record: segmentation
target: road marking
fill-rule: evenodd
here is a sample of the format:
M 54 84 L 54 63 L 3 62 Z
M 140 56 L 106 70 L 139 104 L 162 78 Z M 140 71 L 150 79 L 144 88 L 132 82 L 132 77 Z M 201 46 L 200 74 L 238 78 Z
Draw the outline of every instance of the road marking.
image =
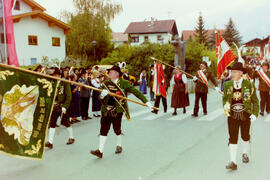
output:
M 270 115 L 267 115 L 265 119 L 263 120 L 266 122 L 270 122 Z
M 221 109 L 218 109 L 203 117 L 202 117 L 196 121 L 212 121 L 216 119 L 218 117 L 224 113 L 224 112 L 223 108 L 219 108 Z
M 168 111 L 167 109 L 167 113 L 160 112 L 157 114 L 152 114 L 147 116 L 140 119 L 142 121 L 150 121 L 155 120 L 164 116 L 166 116 L 172 113 L 173 111 L 173 109 L 169 109 Z
M 193 111 L 194 110 L 189 110 L 189 112 L 188 110 L 186 114 L 183 114 L 171 117 L 172 118 L 166 119 L 169 121 L 180 121 L 185 119 L 189 117 L 191 118 L 191 114 Z

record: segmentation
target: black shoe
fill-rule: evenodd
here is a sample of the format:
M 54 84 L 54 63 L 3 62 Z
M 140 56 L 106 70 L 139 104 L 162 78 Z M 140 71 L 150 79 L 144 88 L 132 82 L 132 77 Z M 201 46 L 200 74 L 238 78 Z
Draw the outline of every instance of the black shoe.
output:
M 261 114 L 259 115 L 264 116 L 264 113 L 262 112 L 259 113 Z
M 46 142 L 45 145 L 45 147 L 48 147 L 49 149 L 53 149 L 53 144 L 49 143 L 51 142 Z
M 68 142 L 65 144 L 69 145 L 74 144 L 75 140 L 74 138 L 69 138 Z
M 171 115 L 176 116 L 178 114 L 175 112 Z
M 93 114 L 95 115 L 92 116 L 97 117 L 102 117 L 99 115 Z
M 207 115 L 207 111 L 206 113 L 203 114 L 206 115 Z
M 186 109 L 184 107 L 183 114 L 186 114 Z
M 120 146 L 117 146 L 116 149 L 115 154 L 120 154 L 123 150 L 124 149 Z
M 237 170 L 237 166 L 234 162 L 230 162 L 226 167 L 226 169 L 235 170 Z
M 98 158 L 102 158 L 103 157 L 103 153 L 99 152 L 101 151 L 99 150 L 92 151 L 94 150 L 90 151 L 91 154 L 98 157 Z
M 91 119 L 92 119 L 92 117 L 88 117 L 90 116 L 86 117 L 86 120 Z
M 153 112 L 151 113 L 158 114 L 157 111 L 154 110 L 150 112 Z
M 243 154 L 242 157 L 242 162 L 244 163 L 248 163 L 249 162 L 249 158 L 247 154 Z
M 198 114 L 192 114 L 193 117 L 198 117 Z

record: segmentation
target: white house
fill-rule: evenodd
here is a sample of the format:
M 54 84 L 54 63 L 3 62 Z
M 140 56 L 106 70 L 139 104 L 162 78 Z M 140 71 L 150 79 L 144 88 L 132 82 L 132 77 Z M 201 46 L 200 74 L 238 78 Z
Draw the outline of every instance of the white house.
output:
M 66 56 L 66 51 L 65 42 L 66 38 L 65 36 L 70 30 L 70 26 L 44 12 L 47 10 L 39 4 L 32 0 L 17 0 L 13 11 L 14 33 L 17 54 L 19 61 L 20 66 L 26 66 L 35 64 L 41 62 L 42 57 L 48 56 L 49 60 L 54 59 L 64 60 Z M 4 40 L 4 35 L 5 34 L 1 33 L 1 42 L 3 47 Z
M 113 38 L 112 41 L 114 43 L 115 47 L 117 47 L 122 44 L 127 44 L 128 42 L 128 35 L 121 32 L 113 32 L 112 35 Z
M 154 20 L 152 17 L 151 21 L 135 22 L 130 23 L 125 32 L 125 34 L 128 34 L 129 40 L 132 46 L 133 45 L 139 45 L 145 42 L 157 43 L 161 43 L 161 44 L 165 43 L 169 43 L 173 40 L 179 35 L 178 32 L 175 20 Z

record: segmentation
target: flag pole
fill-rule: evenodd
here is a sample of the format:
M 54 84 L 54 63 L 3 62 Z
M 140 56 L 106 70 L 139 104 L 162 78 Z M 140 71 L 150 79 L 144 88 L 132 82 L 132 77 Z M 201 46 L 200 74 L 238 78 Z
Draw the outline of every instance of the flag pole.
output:
M 161 63 L 174 69 L 177 69 L 188 76 L 193 77 L 191 78 L 196 77 L 176 67 L 164 62 L 153 57 L 150 58 L 154 61 L 157 61 Z M 205 84 L 202 80 L 198 79 L 197 80 L 199 81 L 204 84 Z M 207 86 L 210 88 L 216 90 L 214 87 L 210 86 Z M 219 93 L 223 95 L 220 91 Z
M 6 26 L 5 13 L 5 9 L 4 0 L 2 0 L 2 4 L 3 18 L 3 23 L 4 37 L 4 62 L 2 63 L 7 64 L 8 64 L 8 59 L 7 55 L 8 57 L 7 53 L 8 55 L 7 50 L 7 45 Z
M 80 87 L 84 87 L 96 91 L 102 92 L 102 90 L 97 88 L 95 88 L 91 86 L 83 84 L 68 80 L 64 79 L 63 79 L 49 75 L 33 71 L 12 66 L 0 63 L 0 67 L 9 68 L 11 69 L 20 71 L 31 74 L 43 77 L 60 81 L 70 84 L 74 84 L 80 86 Z M 147 107 L 149 107 L 146 104 L 133 100 L 123 96 L 121 96 L 117 94 L 109 92 L 109 95 L 115 97 L 123 99 L 134 103 L 140 105 Z M 158 111 L 161 109 L 154 107 L 151 108 Z

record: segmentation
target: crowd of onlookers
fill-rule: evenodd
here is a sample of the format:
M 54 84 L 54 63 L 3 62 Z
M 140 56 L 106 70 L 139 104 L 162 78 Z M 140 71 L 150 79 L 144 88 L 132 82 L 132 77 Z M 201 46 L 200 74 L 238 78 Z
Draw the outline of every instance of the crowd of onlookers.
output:
M 98 97 L 100 93 L 99 91 L 93 91 L 89 88 L 88 88 L 74 84 L 70 84 L 72 93 L 72 100 L 70 106 L 68 110 L 70 118 L 72 123 L 80 122 L 79 117 L 83 120 L 93 119 L 89 114 L 89 110 L 90 100 L 92 97 L 92 105 L 91 109 L 94 117 L 101 117 L 101 103 Z M 107 77 L 105 68 L 100 68 L 96 65 L 94 68 L 88 67 L 90 68 L 78 68 L 68 67 L 60 69 L 61 73 L 61 78 L 72 81 L 76 82 L 99 89 L 101 88 L 101 84 Z M 57 67 L 45 68 L 39 65 L 35 70 L 35 71 L 45 73 L 51 75 Z

